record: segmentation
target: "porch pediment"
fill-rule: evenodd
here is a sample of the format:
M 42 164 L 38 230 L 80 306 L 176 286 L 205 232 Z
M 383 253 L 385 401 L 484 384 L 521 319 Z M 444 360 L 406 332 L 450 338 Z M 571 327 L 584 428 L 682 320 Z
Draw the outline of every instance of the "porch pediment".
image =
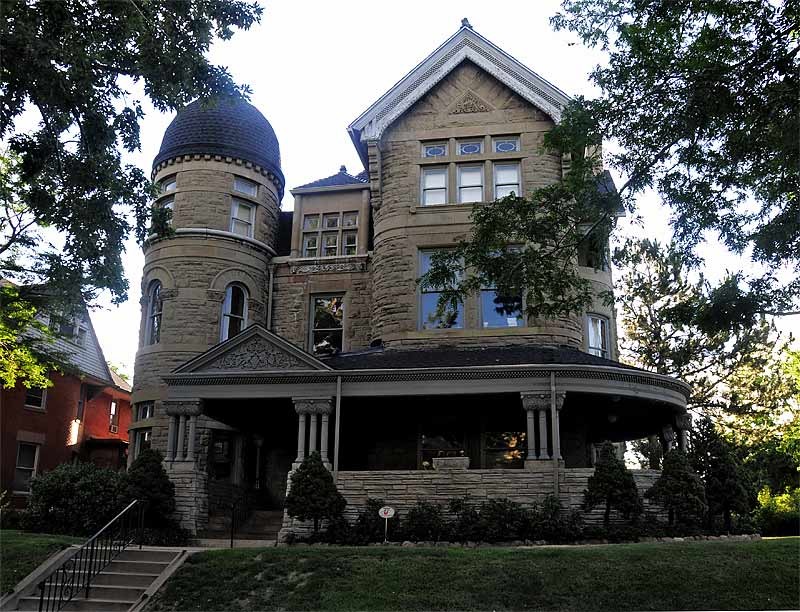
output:
M 173 373 L 184 374 L 206 372 L 277 372 L 290 370 L 303 371 L 330 371 L 330 367 L 276 334 L 258 325 L 253 325 L 233 338 L 221 343 L 177 368 Z

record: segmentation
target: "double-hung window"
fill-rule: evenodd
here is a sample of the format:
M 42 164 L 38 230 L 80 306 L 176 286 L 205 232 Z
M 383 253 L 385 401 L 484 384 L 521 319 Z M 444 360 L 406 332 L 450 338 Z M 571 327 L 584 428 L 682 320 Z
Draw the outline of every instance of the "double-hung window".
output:
M 610 358 L 609 320 L 603 316 L 591 314 L 587 316 L 587 347 L 589 353 L 606 359 Z
M 341 352 L 343 343 L 344 298 L 342 294 L 330 295 L 312 296 L 311 305 L 311 319 L 310 339 L 311 351 L 318 355 L 333 354 Z
M 481 294 L 481 319 L 483 328 L 503 328 L 520 327 L 524 325 L 522 295 L 517 295 L 502 296 L 496 289 L 482 289 Z
M 246 327 L 247 317 L 247 301 L 248 295 L 246 290 L 243 286 L 236 284 L 230 284 L 226 289 L 223 305 L 221 326 L 220 341 L 224 341 L 235 336 L 239 333 Z
M 305 215 L 303 221 L 302 257 L 333 257 L 341 255 L 357 255 L 358 211 L 347 211 L 340 213 L 312 214 Z
M 419 320 L 419 325 L 422 330 L 435 329 L 463 328 L 463 303 L 458 303 L 455 310 L 448 308 L 441 317 L 437 315 L 438 302 L 441 294 L 441 287 L 420 287 Z M 419 273 L 420 277 L 429 271 L 431 266 L 431 257 L 435 251 L 429 250 L 424 250 L 419 252 Z
M 255 212 L 255 205 L 237 198 L 233 198 L 231 209 L 230 231 L 239 235 L 252 238 Z
M 15 471 L 14 486 L 14 491 L 25 492 L 30 491 L 30 482 L 37 472 L 39 456 L 40 445 L 26 442 L 18 442 Z
M 447 190 L 448 178 L 447 167 L 423 167 L 422 172 L 422 205 L 435 205 L 448 203 L 448 195 Z
M 507 196 L 513 193 L 517 196 L 521 196 L 520 179 L 520 166 L 518 162 L 503 163 L 495 163 L 493 168 L 494 172 L 494 196 L 496 200 Z
M 458 190 L 458 203 L 464 203 L 483 202 L 483 165 L 459 165 L 457 168 Z
M 116 400 L 112 400 L 110 404 L 109 413 L 109 429 L 110 433 L 118 433 L 119 419 L 118 406 Z
M 25 407 L 31 409 L 44 411 L 46 406 L 47 389 L 43 388 L 39 388 L 33 387 L 26 390 Z

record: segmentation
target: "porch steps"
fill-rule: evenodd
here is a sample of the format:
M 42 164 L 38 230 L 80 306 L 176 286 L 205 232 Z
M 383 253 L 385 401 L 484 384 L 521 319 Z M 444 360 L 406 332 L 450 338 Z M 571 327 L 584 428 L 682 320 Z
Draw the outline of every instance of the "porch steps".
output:
M 255 510 L 251 515 L 247 522 L 236 530 L 234 546 L 239 547 L 270 546 L 274 545 L 283 521 L 283 511 Z M 209 516 L 208 528 L 197 535 L 199 536 L 190 543 L 195 546 L 206 547 L 230 547 L 230 516 L 223 515 Z
M 94 612 L 125 612 L 131 608 L 151 585 L 180 554 L 180 550 L 149 549 L 144 547 L 141 551 L 137 548 L 124 551 L 99 574 L 93 580 L 87 598 L 83 589 L 74 599 L 64 606 L 64 611 Z M 22 611 L 39 610 L 39 596 L 37 592 L 20 598 L 17 610 Z

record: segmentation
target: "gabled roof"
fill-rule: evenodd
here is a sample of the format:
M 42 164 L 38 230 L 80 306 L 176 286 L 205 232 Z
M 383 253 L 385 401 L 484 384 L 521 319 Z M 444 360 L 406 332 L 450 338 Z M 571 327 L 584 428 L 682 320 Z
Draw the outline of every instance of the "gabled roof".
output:
M 570 99 L 568 95 L 522 64 L 490 41 L 473 30 L 465 18 L 460 29 L 397 83 L 387 92 L 350 124 L 348 131 L 363 161 L 367 165 L 366 141 L 379 139 L 387 128 L 407 110 L 461 63 L 466 60 L 471 61 L 496 78 L 502 83 L 551 117 L 556 122 L 560 121 L 562 109 Z
M 283 338 L 259 325 L 252 325 L 236 336 L 217 345 L 175 369 L 174 374 L 185 374 L 199 372 L 245 372 L 249 371 L 276 372 L 291 370 L 308 371 L 331 371 L 330 367 Z
M 332 187 L 352 185 L 364 185 L 368 182 L 366 172 L 362 172 L 355 176 L 348 173 L 346 168 L 343 164 L 339 170 L 339 172 L 335 174 L 292 189 L 292 192 L 302 189 L 309 189 L 327 187 Z

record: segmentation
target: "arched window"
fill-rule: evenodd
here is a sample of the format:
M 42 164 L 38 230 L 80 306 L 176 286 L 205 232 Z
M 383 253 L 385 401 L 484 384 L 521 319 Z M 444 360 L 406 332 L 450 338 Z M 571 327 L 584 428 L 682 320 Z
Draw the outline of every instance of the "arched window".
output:
M 239 333 L 246 327 L 247 315 L 247 291 L 243 286 L 236 284 L 230 284 L 226 289 L 222 312 L 222 323 L 220 340 L 223 341 L 233 337 Z
M 146 345 L 159 343 L 160 338 L 161 324 L 163 304 L 161 294 L 162 287 L 160 281 L 155 280 L 151 283 L 148 290 L 147 313 L 147 320 L 145 340 Z

